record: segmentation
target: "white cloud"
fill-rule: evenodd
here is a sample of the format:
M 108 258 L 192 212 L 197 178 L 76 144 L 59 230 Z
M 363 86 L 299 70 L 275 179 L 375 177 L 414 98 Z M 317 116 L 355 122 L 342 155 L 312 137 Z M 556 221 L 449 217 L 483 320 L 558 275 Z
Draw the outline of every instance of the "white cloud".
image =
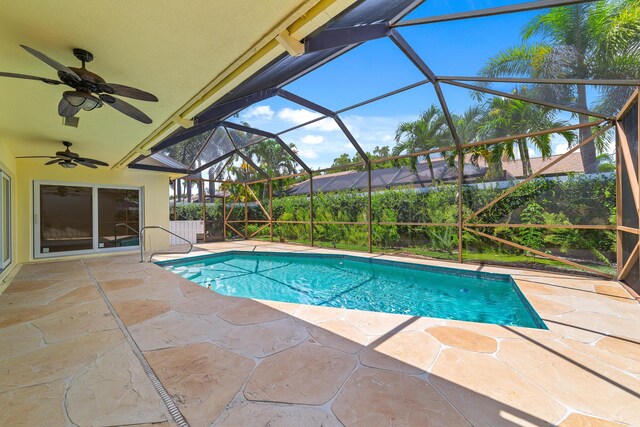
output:
M 300 141 L 304 144 L 312 145 L 316 145 L 321 144 L 324 140 L 324 138 L 319 135 L 315 135 L 309 134 L 304 136 L 303 136 Z
M 556 155 L 565 153 L 569 148 L 567 141 L 560 135 L 556 134 L 551 134 L 551 141 L 552 155 Z
M 256 106 L 252 106 L 241 114 L 242 119 L 258 118 L 256 119 L 271 120 L 275 113 L 269 105 L 260 105 Z
M 294 125 L 298 125 L 320 117 L 320 114 L 306 109 L 292 109 L 287 107 L 278 112 L 278 118 Z M 305 126 L 307 129 L 311 129 L 326 132 L 334 131 L 339 129 L 339 128 L 333 119 L 326 118 Z
M 308 148 L 304 148 L 302 149 L 297 149 L 296 151 L 299 156 L 304 160 L 305 159 L 314 159 L 318 158 L 318 154 L 315 150 Z

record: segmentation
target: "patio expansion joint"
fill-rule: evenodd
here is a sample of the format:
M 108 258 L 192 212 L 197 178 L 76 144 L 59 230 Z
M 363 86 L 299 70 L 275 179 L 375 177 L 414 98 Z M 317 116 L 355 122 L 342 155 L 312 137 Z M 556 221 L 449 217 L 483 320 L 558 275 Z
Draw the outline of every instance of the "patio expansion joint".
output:
M 94 276 L 89 266 L 86 265 L 84 259 L 80 259 L 87 272 L 91 280 L 96 287 L 106 305 L 124 336 L 131 349 L 140 363 L 145 373 L 158 393 L 160 397 L 176 424 L 180 427 L 189 427 L 188 423 L 164 387 L 147 361 L 139 347 L 124 324 L 99 283 Z M 65 402 L 66 400 L 66 391 L 65 393 Z

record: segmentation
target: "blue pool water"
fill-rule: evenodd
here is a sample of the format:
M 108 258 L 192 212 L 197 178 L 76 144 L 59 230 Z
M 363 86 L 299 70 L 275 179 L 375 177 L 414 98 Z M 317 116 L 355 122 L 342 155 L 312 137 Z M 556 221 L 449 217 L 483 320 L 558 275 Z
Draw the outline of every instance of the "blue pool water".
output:
M 169 270 L 214 291 L 225 295 L 314 305 L 423 316 L 546 329 L 545 325 L 533 309 L 510 276 L 390 261 L 338 255 L 244 252 L 230 252 L 158 263 Z

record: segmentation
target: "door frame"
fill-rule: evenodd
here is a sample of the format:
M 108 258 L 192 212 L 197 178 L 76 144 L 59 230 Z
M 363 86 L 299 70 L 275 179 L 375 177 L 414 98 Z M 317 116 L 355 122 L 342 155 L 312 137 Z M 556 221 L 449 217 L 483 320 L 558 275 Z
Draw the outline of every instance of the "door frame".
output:
M 79 255 L 119 252 L 125 252 L 138 251 L 140 248 L 140 243 L 134 246 L 107 248 L 99 248 L 98 189 L 103 188 L 129 190 L 138 190 L 139 198 L 139 220 L 140 228 L 144 227 L 144 200 L 145 186 L 113 185 L 71 182 L 40 180 L 33 180 L 33 220 L 32 224 L 33 236 L 33 249 L 32 254 L 34 259 L 52 258 Z M 40 185 L 68 186 L 90 188 L 92 189 L 92 249 L 46 253 L 40 253 L 41 243 L 40 239 L 41 233 L 40 216 L 41 218 L 40 193 Z

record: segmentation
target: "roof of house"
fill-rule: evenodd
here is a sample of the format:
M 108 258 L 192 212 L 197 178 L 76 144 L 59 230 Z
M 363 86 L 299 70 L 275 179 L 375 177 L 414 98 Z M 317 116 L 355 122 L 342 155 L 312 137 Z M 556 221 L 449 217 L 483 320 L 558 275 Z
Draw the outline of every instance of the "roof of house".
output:
M 372 170 L 371 175 L 371 188 L 385 188 L 397 186 L 421 186 L 430 184 L 433 180 L 427 162 L 417 163 L 415 172 L 410 166 Z M 368 188 L 367 173 L 358 171 L 344 171 L 328 174 L 320 175 L 313 178 L 314 193 L 350 190 L 364 190 Z M 546 176 L 564 175 L 568 173 L 584 173 L 584 169 L 579 151 L 575 151 L 540 174 Z M 444 181 L 457 179 L 457 169 L 448 165 L 445 160 L 440 159 L 432 161 L 435 179 Z M 464 174 L 466 180 L 472 180 L 485 175 L 488 169 L 486 161 L 480 158 L 477 166 L 470 163 L 465 163 Z M 507 179 L 523 177 L 521 160 L 502 161 L 502 168 Z M 535 173 L 563 155 L 554 155 L 546 158 L 537 157 L 530 158 L 532 169 Z M 307 180 L 293 186 L 285 192 L 289 195 L 310 194 L 310 184 Z
M 428 163 L 418 163 L 415 170 L 408 166 L 378 169 L 371 171 L 371 188 L 376 188 L 400 186 L 419 186 L 431 183 L 434 179 L 431 175 Z M 314 193 L 348 190 L 364 190 L 368 188 L 368 172 L 351 171 L 320 175 L 313 178 Z M 456 168 L 449 166 L 445 160 L 433 160 L 432 165 L 435 179 L 444 181 L 457 179 L 457 172 Z M 310 184 L 307 180 L 293 186 L 285 192 L 290 195 L 310 194 Z M 467 163 L 465 167 L 465 176 L 469 178 L 483 176 L 486 172 L 486 167 L 477 166 Z
M 552 166 L 541 174 L 546 176 L 553 175 L 561 175 L 569 173 L 584 173 L 584 168 L 579 150 L 568 155 L 562 160 Z M 516 178 L 523 178 L 522 160 L 514 160 L 502 161 L 502 168 L 505 172 L 507 177 Z M 533 172 L 538 171 L 565 154 L 558 154 L 543 159 L 542 157 L 534 157 L 530 158 L 531 168 Z M 487 167 L 486 161 L 481 158 L 478 162 L 479 166 Z

